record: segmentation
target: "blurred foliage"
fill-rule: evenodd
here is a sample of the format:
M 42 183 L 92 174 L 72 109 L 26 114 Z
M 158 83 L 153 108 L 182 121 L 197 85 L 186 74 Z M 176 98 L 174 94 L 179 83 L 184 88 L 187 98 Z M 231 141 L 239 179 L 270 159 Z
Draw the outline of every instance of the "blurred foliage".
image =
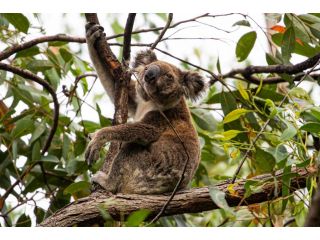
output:
M 210 185 L 232 177 L 240 160 L 266 121 L 270 119 L 268 126 L 263 131 L 241 171 L 241 176 L 249 178 L 264 173 L 273 173 L 278 170 L 283 170 L 286 174 L 283 179 L 284 185 L 280 198 L 274 201 L 244 207 L 230 208 L 224 198 L 224 194 L 215 188 L 209 188 L 212 199 L 221 209 L 208 212 L 161 218 L 155 225 L 160 226 L 250 226 L 281 226 L 292 217 L 296 218 L 291 226 L 302 226 L 307 212 L 306 202 L 310 201 L 310 197 L 316 184 L 314 177 L 308 180 L 306 191 L 290 193 L 291 165 L 303 167 L 318 164 L 319 156 L 320 108 L 313 103 L 312 90 L 307 91 L 292 82 L 293 76 L 283 74 L 280 76 L 288 81 L 290 88 L 288 98 L 283 105 L 279 105 L 284 96 L 275 85 L 263 84 L 258 85 L 228 78 L 227 83 L 233 87 L 232 91 L 217 84 L 211 86 L 206 95 L 200 102 L 189 104 L 194 122 L 201 142 L 201 163 L 190 186 L 195 187 Z M 56 91 L 61 107 L 58 127 L 48 153 L 44 156 L 40 153 L 52 125 L 52 100 L 50 95 L 38 85 L 23 78 L 0 70 L 1 99 L 0 104 L 0 191 L 1 197 L 22 174 L 27 173 L 23 179 L 10 193 L 6 201 L 0 201 L 1 215 L 1 226 L 30 226 L 39 223 L 54 212 L 72 201 L 88 195 L 90 191 L 89 175 L 101 166 L 103 157 L 89 170 L 85 163 L 83 154 L 86 146 L 88 133 L 109 125 L 111 121 L 100 114 L 102 106 L 97 103 L 94 107 L 99 117 L 98 123 L 87 120 L 81 110 L 82 104 L 87 104 L 86 97 L 90 92 L 93 82 L 83 78 L 75 85 L 74 79 L 82 74 L 93 71 L 88 62 L 80 58 L 84 44 L 75 52 L 67 42 L 50 42 L 37 45 L 17 53 L 5 61 L 13 65 L 30 71 L 47 81 Z M 271 30 L 274 53 L 266 52 L 266 61 L 269 65 L 285 63 L 291 64 L 293 53 L 308 58 L 320 52 L 320 14 L 267 14 L 267 18 L 275 23 Z M 0 29 L 1 49 L 22 43 L 28 35 L 45 35 L 45 30 L 41 25 L 41 14 L 35 14 L 27 17 L 22 14 L 0 14 Z M 257 33 L 263 29 L 253 28 L 257 24 L 245 15 L 239 15 L 239 19 L 231 27 L 249 30 L 234 45 L 236 59 L 240 62 L 245 61 L 260 37 Z M 142 14 L 144 23 L 140 28 L 156 27 L 165 23 L 166 14 Z M 126 222 L 119 223 L 124 226 L 144 226 L 144 220 L 150 213 L 146 210 L 141 210 L 132 214 Z M 125 23 L 123 16 L 109 14 L 107 23 L 115 34 L 123 32 Z M 248 180 L 245 186 L 247 196 L 262 188 L 263 182 Z M 222 73 L 218 55 L 213 57 L 205 68 Z M 106 222 L 105 226 L 120 226 L 116 223 L 102 207 L 100 211 Z M 192 57 L 201 60 L 205 53 L 195 46 Z M 305 79 L 314 87 L 318 86 L 319 80 L 309 76 Z M 143 33 L 133 35 L 134 42 L 141 42 L 144 37 Z M 43 170 L 38 164 L 29 171 L 29 167 L 38 162 L 42 162 Z M 184 61 L 181 68 L 191 68 Z M 261 79 L 274 75 L 260 74 Z M 122 43 L 123 38 L 116 38 L 117 42 Z M 154 38 L 160 32 L 153 32 Z M 211 63 L 216 59 L 216 64 Z

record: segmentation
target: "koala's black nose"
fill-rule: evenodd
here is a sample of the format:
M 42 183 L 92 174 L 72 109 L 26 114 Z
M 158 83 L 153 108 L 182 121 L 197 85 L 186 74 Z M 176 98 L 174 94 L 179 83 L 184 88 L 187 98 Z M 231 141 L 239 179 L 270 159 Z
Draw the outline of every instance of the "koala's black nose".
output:
M 145 73 L 145 80 L 148 84 L 149 83 L 154 80 L 159 76 L 160 72 L 160 67 L 156 65 L 153 65 L 148 67 Z

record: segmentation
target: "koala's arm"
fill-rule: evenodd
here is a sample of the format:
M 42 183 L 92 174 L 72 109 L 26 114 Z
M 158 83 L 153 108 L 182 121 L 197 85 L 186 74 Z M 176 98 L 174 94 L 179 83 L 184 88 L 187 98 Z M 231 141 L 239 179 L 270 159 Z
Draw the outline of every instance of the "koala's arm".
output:
M 100 38 L 104 33 L 103 34 L 103 29 L 100 25 L 88 23 L 86 26 L 86 39 L 90 57 L 96 71 L 103 86 L 110 98 L 113 103 L 114 101 L 114 80 L 111 74 L 106 65 L 100 58 L 96 50 L 94 45 L 98 38 Z
M 133 142 L 145 145 L 155 141 L 160 137 L 161 133 L 160 129 L 151 125 L 139 122 L 135 123 L 129 123 L 108 127 L 103 128 L 94 133 L 92 139 L 89 144 L 85 153 L 85 157 L 89 165 L 91 164 L 98 158 L 100 150 L 106 142 L 114 141 L 125 142 Z
M 94 46 L 96 41 L 104 34 L 103 29 L 100 25 L 88 23 L 86 26 L 86 39 L 90 57 L 96 71 L 99 77 L 100 81 L 111 100 L 114 104 L 115 92 L 115 83 L 113 78 L 107 66 L 100 58 Z M 128 102 L 129 113 L 133 116 L 135 112 L 136 106 L 135 98 L 136 94 L 135 86 L 135 82 L 131 81 L 128 89 L 128 93 L 129 97 Z

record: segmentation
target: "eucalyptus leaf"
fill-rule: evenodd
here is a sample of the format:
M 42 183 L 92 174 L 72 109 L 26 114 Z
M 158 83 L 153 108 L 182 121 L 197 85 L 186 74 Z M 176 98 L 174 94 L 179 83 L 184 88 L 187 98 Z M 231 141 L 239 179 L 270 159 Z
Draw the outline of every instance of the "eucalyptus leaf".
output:
M 251 51 L 255 43 L 257 36 L 256 32 L 254 31 L 250 32 L 249 32 L 243 35 L 239 40 L 236 47 L 236 53 L 237 59 L 239 62 L 243 61 L 247 58 Z
M 22 33 L 27 33 L 30 26 L 30 22 L 29 21 L 23 14 L 19 13 L 2 13 L 2 14 L 8 21 L 11 24 L 17 29 L 20 31 L 24 32 Z

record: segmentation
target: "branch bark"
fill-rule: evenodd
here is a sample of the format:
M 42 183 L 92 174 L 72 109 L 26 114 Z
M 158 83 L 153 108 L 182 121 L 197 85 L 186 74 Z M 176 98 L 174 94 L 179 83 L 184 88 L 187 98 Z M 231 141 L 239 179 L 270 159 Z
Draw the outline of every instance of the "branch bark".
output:
M 15 45 L 4 50 L 5 51 L 0 52 L 0 61 L 5 59 L 16 53 L 34 46 L 41 43 L 58 41 L 63 42 L 70 42 L 85 43 L 86 39 L 81 37 L 71 36 L 70 36 L 63 34 L 55 34 L 57 35 L 45 36 L 39 37 L 24 43 Z
M 124 32 L 123 49 L 123 64 L 126 66 L 130 65 L 129 64 L 131 52 L 131 39 L 132 31 L 136 14 L 137 13 L 129 13 L 128 15 L 126 24 Z
M 264 66 L 249 66 L 244 68 L 231 70 L 229 73 L 224 74 L 219 77 L 224 78 L 226 78 L 233 77 L 238 74 L 240 74 L 246 79 L 251 82 L 258 84 L 260 83 L 260 80 L 252 75 L 254 74 L 261 73 L 271 73 L 284 74 L 282 73 L 289 74 L 295 74 L 302 73 L 303 71 L 312 67 L 318 62 L 320 58 L 320 54 L 316 54 L 315 56 L 311 57 L 304 61 L 297 64 L 291 65 L 280 64 L 276 65 Z M 277 78 L 272 78 L 264 79 L 265 84 L 266 83 L 276 83 L 282 80 L 280 79 L 282 78 L 275 77 Z M 299 80 L 300 76 L 298 75 L 296 80 Z
M 104 221 L 99 211 L 99 207 L 105 208 L 115 220 L 123 219 L 134 211 L 141 209 L 146 209 L 151 210 L 150 219 L 156 215 L 167 201 L 169 196 L 167 195 L 125 195 L 121 194 L 113 195 L 103 192 L 96 192 L 88 197 L 84 198 L 72 203 L 61 209 L 45 220 L 39 225 L 44 227 L 57 226 L 89 226 L 95 224 L 102 224 Z M 229 182 L 225 181 L 213 186 L 226 193 L 226 199 L 230 207 L 242 205 L 247 205 L 272 200 L 281 196 L 275 195 L 275 188 L 274 177 L 276 178 L 278 192 L 281 193 L 282 187 L 282 183 L 281 179 L 283 175 L 282 171 L 278 171 L 273 178 L 271 174 L 258 175 L 250 180 L 265 181 L 261 191 L 253 194 L 244 199 L 245 190 L 244 185 L 247 180 L 238 180 L 235 184 L 233 188 L 237 194 L 232 196 L 228 191 Z M 194 213 L 212 210 L 220 208 L 211 200 L 209 193 L 209 187 L 193 188 L 189 190 L 179 191 L 174 197 L 170 203 L 163 216 L 167 216 L 186 213 Z M 306 187 L 306 179 L 316 173 L 317 169 L 313 168 L 307 169 L 299 169 L 293 168 L 291 172 L 296 173 L 296 177 L 291 179 L 291 191 Z

